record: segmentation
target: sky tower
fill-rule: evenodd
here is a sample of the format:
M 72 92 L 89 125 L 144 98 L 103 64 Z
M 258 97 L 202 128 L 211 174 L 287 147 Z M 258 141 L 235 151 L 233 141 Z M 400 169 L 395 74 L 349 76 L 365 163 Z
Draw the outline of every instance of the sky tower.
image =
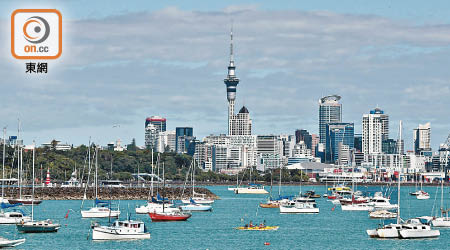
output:
M 236 88 L 239 83 L 239 79 L 235 76 L 235 69 L 233 51 L 233 29 L 231 29 L 230 35 L 231 39 L 230 44 L 230 60 L 228 68 L 228 74 L 226 79 L 224 79 L 224 84 L 225 82 L 227 92 L 228 108 L 228 133 L 230 136 L 232 128 L 232 118 L 234 115 L 234 109 L 236 94 Z

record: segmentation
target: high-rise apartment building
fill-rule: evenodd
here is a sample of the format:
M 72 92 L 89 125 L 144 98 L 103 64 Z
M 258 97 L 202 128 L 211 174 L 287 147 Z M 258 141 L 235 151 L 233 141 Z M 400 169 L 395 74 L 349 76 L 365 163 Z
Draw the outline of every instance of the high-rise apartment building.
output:
M 326 143 L 327 123 L 338 123 L 342 121 L 342 105 L 338 101 L 342 98 L 337 95 L 332 95 L 323 97 L 319 101 L 319 133 L 320 143 Z
M 375 108 L 374 110 L 371 110 L 369 114 L 364 114 L 362 122 L 362 151 L 365 155 L 372 154 L 378 154 L 382 153 L 382 141 L 389 139 L 389 116 L 386 114 L 379 108 Z
M 419 124 L 419 125 L 416 129 L 415 127 L 413 136 L 414 140 L 414 151 L 416 155 L 420 155 L 422 153 L 427 152 L 431 152 L 431 143 L 430 145 L 431 137 L 431 129 L 429 121 L 428 123 L 424 124 Z

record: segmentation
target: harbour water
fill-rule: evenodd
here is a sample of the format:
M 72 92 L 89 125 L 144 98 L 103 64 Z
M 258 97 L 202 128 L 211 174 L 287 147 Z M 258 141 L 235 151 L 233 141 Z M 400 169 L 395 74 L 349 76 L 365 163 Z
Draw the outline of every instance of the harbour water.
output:
M 368 237 L 365 231 L 370 228 L 376 228 L 381 221 L 368 218 L 368 212 L 343 212 L 338 205 L 333 211 L 334 204 L 322 198 L 316 200 L 320 209 L 320 214 L 279 214 L 279 209 L 266 209 L 258 208 L 259 202 L 263 202 L 267 196 L 257 195 L 236 195 L 223 186 L 210 186 L 209 189 L 222 198 L 213 204 L 214 212 L 195 213 L 187 222 L 152 223 L 148 215 L 137 215 L 133 213 L 136 205 L 146 203 L 142 201 L 119 201 L 122 213 L 121 218 L 126 218 L 127 210 L 130 211 L 132 219 L 139 219 L 144 221 L 151 234 L 151 240 L 93 242 L 89 237 L 91 219 L 82 219 L 79 212 L 81 201 L 45 201 L 35 209 L 36 219 L 44 219 L 49 218 L 61 222 L 62 226 L 58 233 L 44 234 L 19 234 L 14 226 L 0 226 L 0 235 L 8 238 L 25 237 L 28 241 L 16 249 L 155 249 L 409 249 L 447 249 L 450 244 L 450 229 L 441 229 L 441 237 L 434 239 L 412 240 L 388 240 L 372 239 Z M 428 200 L 418 200 L 409 194 L 415 187 L 402 187 L 401 210 L 402 217 L 406 219 L 416 216 L 431 215 L 433 209 L 440 209 L 440 187 L 424 187 L 425 191 L 429 192 L 432 197 Z M 279 231 L 240 231 L 233 229 L 250 221 L 257 223 L 266 220 L 267 224 L 280 226 Z M 299 193 L 299 186 L 282 186 L 283 195 Z M 324 194 L 325 186 L 303 186 L 302 191 L 314 190 L 319 194 Z M 359 190 L 372 192 L 380 191 L 382 187 L 372 186 L 367 187 L 361 186 Z M 449 206 L 449 188 L 444 191 L 444 204 Z M 396 187 L 393 187 L 391 203 L 396 203 Z M 68 219 L 63 218 L 69 209 L 74 209 L 69 214 Z M 96 221 L 107 223 L 108 219 L 97 219 Z M 274 194 L 278 192 L 274 186 Z M 266 241 L 271 245 L 263 245 Z M 87 205 L 92 205 L 88 200 Z

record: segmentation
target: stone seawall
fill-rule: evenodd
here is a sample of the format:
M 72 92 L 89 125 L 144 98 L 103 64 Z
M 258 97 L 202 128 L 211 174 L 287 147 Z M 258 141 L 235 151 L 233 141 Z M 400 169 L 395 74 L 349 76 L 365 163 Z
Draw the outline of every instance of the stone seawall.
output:
M 37 187 L 35 190 L 35 196 L 37 199 L 50 200 L 79 200 L 83 199 L 84 192 L 85 188 L 65 187 L 66 188 L 58 187 Z M 149 197 L 149 188 L 113 188 L 103 187 L 98 189 L 98 193 L 99 199 L 128 200 L 147 200 Z M 172 199 L 180 199 L 184 189 L 180 187 L 169 187 L 167 188 L 160 188 L 159 191 L 160 195 Z M 219 199 L 219 197 L 206 188 L 195 188 L 195 193 L 206 194 L 206 197 L 214 199 Z M 19 188 L 5 188 L 5 198 L 12 197 L 17 198 L 19 195 Z M 94 192 L 95 192 L 94 188 L 88 188 L 86 195 L 88 199 L 94 199 L 95 195 Z M 27 195 L 31 195 L 31 188 L 22 188 L 22 196 Z M 184 191 L 184 198 L 187 198 L 192 192 L 192 188 L 186 188 Z M 158 189 L 154 188 L 154 197 L 159 190 Z

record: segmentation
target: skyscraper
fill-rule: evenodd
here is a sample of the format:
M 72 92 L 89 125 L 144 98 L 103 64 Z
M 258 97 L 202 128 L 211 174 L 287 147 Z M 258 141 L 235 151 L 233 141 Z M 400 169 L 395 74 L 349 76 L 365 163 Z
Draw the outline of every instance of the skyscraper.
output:
M 166 131 L 166 119 L 162 117 L 158 116 L 150 116 L 152 117 L 147 117 L 145 121 L 145 144 L 146 148 L 152 148 L 156 150 L 157 150 L 158 138 L 158 133 Z
M 307 130 L 303 129 L 297 129 L 295 132 L 296 143 L 300 143 L 300 141 L 303 141 L 306 145 L 308 149 L 311 149 L 312 147 L 312 137 Z
M 431 147 L 430 143 L 431 139 L 431 129 L 429 121 L 428 123 L 424 124 L 419 124 L 419 125 L 416 129 L 415 127 L 413 136 L 414 140 L 414 151 L 416 155 L 420 155 L 423 152 L 429 152 L 431 151 Z
M 153 124 L 159 132 L 163 132 L 166 131 L 166 118 L 165 118 L 158 116 L 150 116 L 152 117 L 147 117 L 145 123 L 145 129 L 149 124 Z
M 384 114 L 384 111 L 378 108 L 374 108 L 376 109 L 370 111 L 369 114 L 364 114 L 362 124 L 362 151 L 365 155 L 372 154 L 378 154 L 382 153 L 382 142 L 389 139 L 389 116 L 386 114 Z
M 342 121 L 342 105 L 338 101 L 342 98 L 337 95 L 332 95 L 323 97 L 319 101 L 319 135 L 320 143 L 326 143 L 327 123 L 338 123 Z
M 178 153 L 185 151 L 184 145 L 186 139 L 192 139 L 193 137 L 193 128 L 191 127 L 176 127 L 175 136 L 175 151 Z
M 230 49 L 230 62 L 229 62 L 227 78 L 224 79 L 224 84 L 225 82 L 227 92 L 228 108 L 228 134 L 231 135 L 232 133 L 232 122 L 234 115 L 234 110 L 236 94 L 237 85 L 239 84 L 239 80 L 235 75 L 235 70 L 233 50 L 233 33 L 231 29 L 230 38 L 231 36 Z
M 233 114 L 229 123 L 230 123 L 231 127 L 229 128 L 231 129 L 229 135 L 251 135 L 252 124 L 252 120 L 250 119 L 250 115 L 248 110 L 244 105 L 240 110 L 238 114 L 235 115 Z
M 326 162 L 334 163 L 338 161 L 339 152 L 339 148 L 342 145 L 346 145 L 350 149 L 354 148 L 354 123 L 328 123 L 326 126 L 326 148 L 325 150 Z

